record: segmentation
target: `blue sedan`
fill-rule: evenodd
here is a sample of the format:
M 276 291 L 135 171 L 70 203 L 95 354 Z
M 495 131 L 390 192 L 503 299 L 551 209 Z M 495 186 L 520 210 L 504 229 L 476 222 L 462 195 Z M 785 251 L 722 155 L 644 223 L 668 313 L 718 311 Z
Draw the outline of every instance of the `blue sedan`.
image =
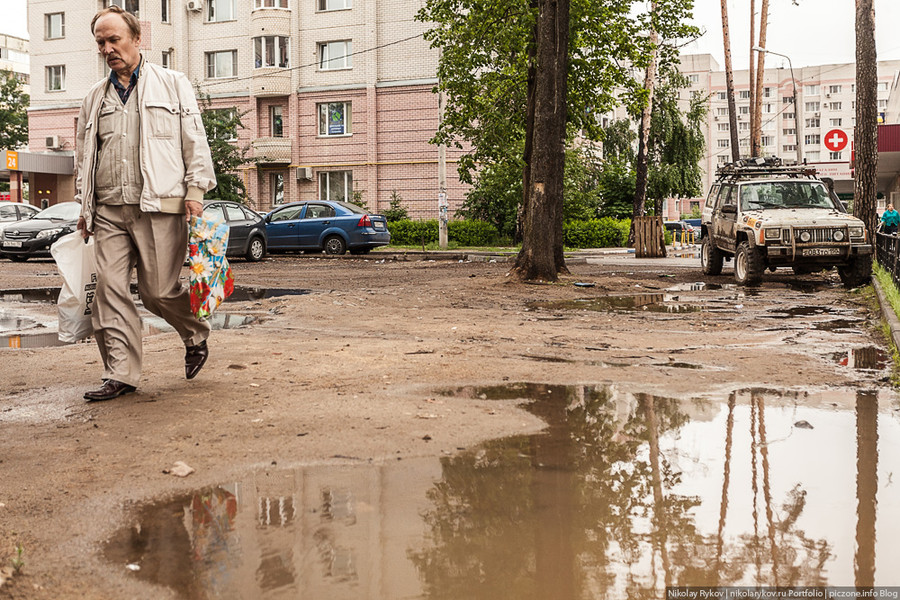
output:
M 390 243 L 390 235 L 385 217 L 368 213 L 358 206 L 344 202 L 325 201 L 291 202 L 268 213 L 265 218 L 269 251 L 300 250 L 319 250 L 331 255 L 341 255 L 348 251 L 352 254 L 365 254 L 373 249 Z

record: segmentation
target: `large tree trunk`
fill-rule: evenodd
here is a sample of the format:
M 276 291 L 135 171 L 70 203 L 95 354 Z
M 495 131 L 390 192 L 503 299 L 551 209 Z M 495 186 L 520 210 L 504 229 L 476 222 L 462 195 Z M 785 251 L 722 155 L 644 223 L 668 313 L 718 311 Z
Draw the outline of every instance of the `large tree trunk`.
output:
M 856 125 L 854 138 L 855 158 L 855 175 L 854 214 L 865 222 L 869 235 L 869 239 L 873 241 L 875 228 L 877 224 L 876 198 L 877 190 L 877 59 L 874 33 L 875 29 L 873 0 L 856 0 Z
M 755 86 L 753 97 L 755 101 L 751 108 L 754 117 L 751 122 L 751 156 L 757 157 L 762 155 L 761 141 L 763 89 L 765 68 L 765 52 L 757 52 L 757 58 L 758 62 L 755 82 L 751 81 L 751 86 Z M 766 49 L 767 37 L 768 0 L 762 0 L 760 18 L 759 41 L 758 46 Z
M 651 51 L 650 60 L 646 70 L 644 86 L 648 95 L 647 102 L 642 111 L 639 136 L 639 145 L 635 168 L 636 178 L 636 186 L 633 204 L 631 235 L 633 241 L 635 218 L 644 215 L 645 211 L 649 172 L 649 138 L 653 100 L 653 94 L 656 77 L 658 36 L 655 25 L 651 25 L 650 36 Z M 654 0 L 651 5 L 651 13 L 655 17 L 658 3 Z
M 556 281 L 560 272 L 567 272 L 563 252 L 562 210 L 567 112 L 567 79 L 569 32 L 569 0 L 539 0 L 539 12 L 537 28 L 537 54 L 535 66 L 534 113 L 534 125 L 532 133 L 531 160 L 527 185 L 523 244 L 513 271 L 523 280 Z
M 731 147 L 732 161 L 737 162 L 740 158 L 740 151 L 734 90 L 733 73 L 730 44 L 730 39 L 727 8 L 727 0 L 721 0 L 721 6 L 725 62 L 726 78 L 726 85 L 728 106 Z
M 749 100 L 750 112 L 749 116 L 750 122 L 750 137 L 751 143 L 747 146 L 752 146 L 752 132 L 754 131 L 755 111 L 753 108 L 755 105 L 755 95 L 756 65 L 753 59 L 754 53 L 753 49 L 756 45 L 756 15 L 755 17 L 756 4 L 755 0 L 750 0 L 750 31 L 749 78 Z M 750 147 L 750 157 L 755 157 L 752 147 Z
M 528 60 L 527 81 L 525 142 L 523 156 L 523 200 L 517 212 L 516 226 L 514 236 L 515 243 L 522 243 L 524 234 L 525 213 L 528 206 L 530 170 L 533 151 L 533 140 L 535 105 L 535 85 L 536 71 L 535 67 L 536 59 L 537 23 L 535 23 L 533 34 L 534 44 L 530 45 L 528 52 Z M 537 8 L 537 0 L 530 1 L 531 8 Z

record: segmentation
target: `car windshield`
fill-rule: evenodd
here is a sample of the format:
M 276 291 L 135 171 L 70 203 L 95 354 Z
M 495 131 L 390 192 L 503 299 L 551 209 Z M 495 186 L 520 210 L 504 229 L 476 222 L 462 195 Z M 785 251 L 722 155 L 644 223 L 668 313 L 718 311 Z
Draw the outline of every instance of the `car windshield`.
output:
M 81 205 L 76 202 L 65 202 L 48 207 L 48 208 L 34 215 L 32 218 L 38 219 L 59 220 L 73 220 L 79 217 L 81 209 Z
M 774 182 L 749 183 L 741 186 L 740 198 L 741 210 L 812 208 L 821 208 L 841 210 L 831 198 L 824 184 L 816 181 L 778 181 Z

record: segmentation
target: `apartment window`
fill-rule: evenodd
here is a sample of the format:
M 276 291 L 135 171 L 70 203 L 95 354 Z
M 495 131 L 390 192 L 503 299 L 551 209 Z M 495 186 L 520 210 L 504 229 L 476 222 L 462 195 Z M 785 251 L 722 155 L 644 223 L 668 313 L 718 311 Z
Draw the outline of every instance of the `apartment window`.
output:
M 284 173 L 272 173 L 270 176 L 271 202 L 272 205 L 279 205 L 284 203 Z
M 48 92 L 53 91 L 61 91 L 65 90 L 65 65 L 45 66 L 46 89 Z
M 837 94 L 841 93 L 842 89 L 842 85 L 829 85 L 828 88 L 828 93 L 831 94 Z
M 889 87 L 889 83 L 887 82 L 879 82 L 877 87 L 877 91 L 888 91 Z
M 808 128 L 819 128 L 820 126 L 820 119 L 818 118 L 810 118 L 805 120 L 805 127 Z
M 288 0 L 254 0 L 254 8 L 258 9 L 263 8 L 288 8 Z
M 45 15 L 45 39 L 57 39 L 65 37 L 65 22 L 64 13 L 53 13 Z
M 748 90 L 741 90 L 739 93 L 739 98 L 742 99 L 749 99 L 750 97 L 750 91 Z
M 718 155 L 717 158 L 717 162 L 720 166 L 729 162 L 729 160 L 730 156 L 722 154 L 724 155 Z
M 883 109 L 887 107 L 888 101 L 887 99 L 882 99 L 878 100 L 878 107 L 879 109 Z
M 220 78 L 237 77 L 237 72 L 236 66 L 237 60 L 237 50 L 227 50 L 229 51 L 207 52 L 206 56 L 207 78 L 212 79 Z
M 236 0 L 208 0 L 207 22 L 218 22 L 236 20 Z
M 352 195 L 352 171 L 327 171 L 319 173 L 319 200 L 342 201 L 347 201 L 351 199 Z
M 841 127 L 842 125 L 842 118 L 831 118 L 833 119 L 829 119 L 829 126 L 832 127 Z
M 738 124 L 738 128 L 739 132 L 743 131 L 747 131 L 750 129 L 750 125 L 748 122 L 744 121 Z
M 726 107 L 720 107 L 716 109 L 717 113 L 716 111 L 717 116 L 728 116 L 728 108 Z
M 804 95 L 812 96 L 819 95 L 820 91 L 820 87 L 816 84 L 817 85 L 808 85 L 804 86 Z
M 170 0 L 161 0 L 161 23 L 170 23 Z
M 698 84 L 699 82 L 699 74 L 691 74 L 687 75 L 689 83 L 694 84 Z
M 804 152 L 806 159 L 810 162 L 818 162 L 820 158 L 820 151 L 812 151 L 808 152 Z
M 726 101 L 727 99 L 727 92 L 719 91 L 721 92 L 717 92 L 717 96 L 718 100 L 722 101 Z
M 785 104 L 793 104 L 794 100 L 793 96 L 784 96 L 786 97 L 782 97 L 782 103 Z
M 172 51 L 163 51 L 161 57 L 161 65 L 163 68 L 170 69 L 174 68 L 173 55 Z
M 807 134 L 804 139 L 804 143 L 807 145 L 817 145 L 821 143 L 821 138 L 820 134 Z
M 270 124 L 271 136 L 276 137 L 283 137 L 283 106 L 279 105 L 274 105 L 270 107 Z
M 835 111 L 843 110 L 842 109 L 842 102 L 831 102 L 829 105 L 830 110 Z
M 768 103 L 763 105 L 763 113 L 765 113 L 769 114 L 773 112 L 774 112 L 772 103 Z
M 289 38 L 281 36 L 265 36 L 254 38 L 254 64 L 256 68 L 277 66 L 284 68 L 289 66 Z
M 771 96 L 771 88 L 769 87 L 764 87 L 763 96 L 763 97 L 768 98 L 772 97 Z
M 338 41 L 334 42 L 323 43 L 319 45 L 319 68 L 322 70 L 328 70 L 352 68 L 352 41 Z
M 829 160 L 836 161 L 840 161 L 842 158 L 842 152 L 829 152 Z
M 134 14 L 135 16 L 139 16 L 139 0 L 108 0 L 108 6 L 117 6 L 121 8 L 127 12 Z
M 803 109 L 807 112 L 820 112 L 820 102 L 816 101 L 811 102 L 806 102 Z
M 220 120 L 230 120 L 230 125 L 221 129 L 216 128 L 215 124 L 211 125 L 210 132 L 212 137 L 216 139 L 220 139 L 231 142 L 238 140 L 237 129 L 238 125 L 236 117 L 237 113 L 235 108 L 227 108 L 225 109 L 211 109 L 210 112 L 220 116 Z
M 726 138 L 722 139 L 717 140 L 717 146 L 720 148 L 729 148 L 730 146 L 730 139 Z
M 772 146 L 774 143 L 774 137 L 772 136 L 761 136 L 761 145 L 764 146 Z
M 785 144 L 787 145 L 783 145 L 783 152 L 796 152 L 796 145 L 792 144 Z
M 718 123 L 717 126 L 717 130 L 721 132 L 725 132 L 730 131 L 730 124 L 727 122 L 723 123 Z
M 796 129 L 794 128 L 786 128 L 781 132 L 786 136 L 791 135 L 795 135 L 796 133 Z
M 748 115 L 750 111 L 749 110 L 749 106 L 742 106 L 738 107 L 738 114 L 741 115 Z
M 352 0 L 318 0 L 318 10 L 320 11 L 337 10 L 348 9 L 352 8 Z
M 794 120 L 795 118 L 795 113 L 792 112 L 788 113 L 787 112 L 782 115 L 784 120 Z
M 352 132 L 352 120 L 351 103 L 347 102 L 341 103 L 326 103 L 318 105 L 319 117 L 319 136 L 333 136 L 350 135 Z

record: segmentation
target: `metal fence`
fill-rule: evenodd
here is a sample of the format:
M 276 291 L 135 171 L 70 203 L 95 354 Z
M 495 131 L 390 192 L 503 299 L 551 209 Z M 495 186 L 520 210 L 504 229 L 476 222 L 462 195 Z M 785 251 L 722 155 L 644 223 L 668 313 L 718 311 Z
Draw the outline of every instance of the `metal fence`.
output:
M 900 236 L 876 232 L 876 259 L 880 266 L 889 272 L 895 285 L 900 289 Z

